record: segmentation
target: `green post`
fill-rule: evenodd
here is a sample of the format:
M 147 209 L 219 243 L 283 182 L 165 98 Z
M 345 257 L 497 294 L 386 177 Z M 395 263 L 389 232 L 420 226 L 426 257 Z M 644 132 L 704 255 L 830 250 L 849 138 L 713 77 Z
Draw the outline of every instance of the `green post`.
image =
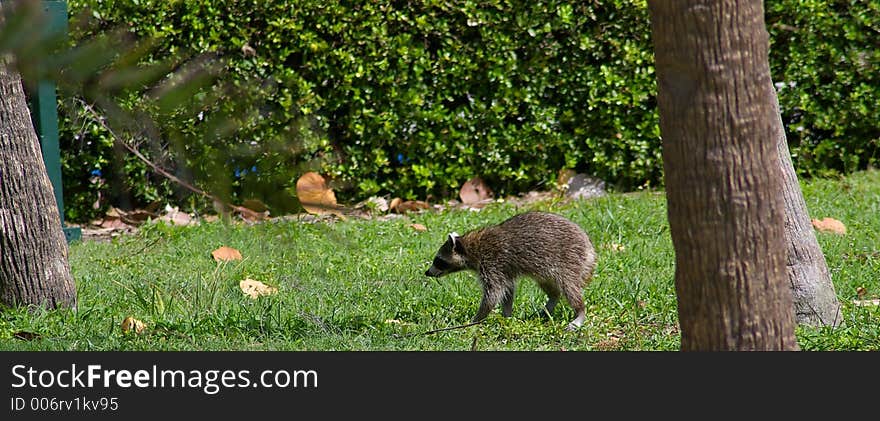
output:
M 77 227 L 66 227 L 64 219 L 64 204 L 63 200 L 57 107 L 56 88 L 55 83 L 50 80 L 39 80 L 36 85 L 36 91 L 32 93 L 31 99 L 34 125 L 40 140 L 43 158 L 51 183 L 52 183 L 64 233 L 69 242 L 81 239 L 81 229 Z M 42 3 L 47 17 L 46 30 L 47 34 L 66 33 L 68 17 L 66 0 L 57 1 L 45 0 Z

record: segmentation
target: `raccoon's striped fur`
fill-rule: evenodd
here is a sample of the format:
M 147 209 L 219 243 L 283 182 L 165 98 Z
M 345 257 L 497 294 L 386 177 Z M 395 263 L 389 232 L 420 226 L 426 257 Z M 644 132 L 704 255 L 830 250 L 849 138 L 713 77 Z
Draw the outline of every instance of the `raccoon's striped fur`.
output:
M 483 291 L 483 299 L 473 321 L 483 320 L 500 302 L 503 316 L 511 316 L 517 276 L 525 275 L 535 280 L 549 298 L 545 306 L 547 313 L 551 314 L 559 299 L 560 295 L 564 296 L 577 315 L 568 326 L 569 330 L 581 327 L 585 318 L 585 310 L 582 293 L 593 274 L 597 256 L 588 235 L 576 224 L 557 214 L 542 212 L 528 212 L 514 216 L 499 224 L 478 229 L 462 235 L 451 233 L 434 258 L 432 266 L 426 271 L 425 276 L 437 277 L 467 269 L 477 272 Z

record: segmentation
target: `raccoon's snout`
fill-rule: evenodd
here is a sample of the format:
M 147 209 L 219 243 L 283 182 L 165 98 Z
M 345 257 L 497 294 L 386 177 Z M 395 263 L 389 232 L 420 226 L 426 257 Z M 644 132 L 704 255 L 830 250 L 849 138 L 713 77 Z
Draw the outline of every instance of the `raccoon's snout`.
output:
M 425 272 L 425 276 L 432 277 L 440 277 L 443 273 L 437 269 L 433 266 L 432 266 Z

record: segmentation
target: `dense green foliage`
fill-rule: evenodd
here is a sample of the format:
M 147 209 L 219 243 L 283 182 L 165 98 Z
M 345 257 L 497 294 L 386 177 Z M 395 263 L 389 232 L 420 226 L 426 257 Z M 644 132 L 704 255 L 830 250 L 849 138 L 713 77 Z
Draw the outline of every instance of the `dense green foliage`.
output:
M 563 167 L 602 177 L 620 190 L 663 184 L 650 31 L 645 1 L 631 0 L 574 3 L 556 0 L 518 1 L 438 1 L 350 2 L 305 0 L 293 2 L 237 1 L 131 1 L 70 0 L 73 42 L 86 42 L 96 33 L 123 27 L 151 44 L 141 63 L 169 61 L 177 65 L 204 53 L 223 70 L 211 104 L 205 105 L 205 91 L 193 96 L 193 105 L 171 113 L 154 112 L 155 105 L 143 99 L 146 88 L 129 92 L 123 106 L 147 110 L 163 142 L 141 142 L 142 152 L 161 165 L 230 201 L 259 196 L 278 213 L 292 209 L 291 191 L 297 177 L 310 168 L 329 176 L 343 201 L 377 194 L 436 199 L 453 197 L 464 180 L 479 174 L 502 195 L 546 187 Z M 874 163 L 878 146 L 878 85 L 873 69 L 878 67 L 876 2 L 841 2 L 776 0 L 768 2 L 768 26 L 773 36 L 771 63 L 775 80 L 781 84 L 780 101 L 799 169 L 804 175 L 851 171 Z M 98 211 L 90 207 L 99 191 L 117 201 L 126 189 L 140 203 L 168 197 L 176 189 L 113 143 L 104 129 L 81 113 L 81 107 L 67 100 L 62 132 L 68 219 L 81 220 Z M 233 136 L 203 136 L 198 128 L 210 117 L 234 121 Z M 97 169 L 108 182 L 101 187 L 90 174 Z
M 767 2 L 767 25 L 771 35 L 771 63 L 773 76 L 778 88 L 783 117 L 797 168 L 804 174 L 821 176 L 877 166 L 880 158 L 880 75 L 877 71 L 880 66 L 880 2 L 872 0 L 775 0 Z
M 0 350 L 469 350 L 475 344 L 477 350 L 676 350 L 680 343 L 674 282 L 674 253 L 666 218 L 665 197 L 655 192 L 612 194 L 596 199 L 566 203 L 545 202 L 518 208 L 510 203 L 493 203 L 479 212 L 461 211 L 427 212 L 389 220 L 335 220 L 312 223 L 290 219 L 252 225 L 215 222 L 193 227 L 170 226 L 160 222 L 146 225 L 137 234 L 120 236 L 111 242 L 75 242 L 70 249 L 70 262 L 79 298 L 78 312 L 8 309 L 0 313 Z M 504 219 L 527 208 L 550 210 L 567 216 L 587 230 L 597 250 L 598 262 L 594 278 L 584 293 L 587 312 L 584 327 L 572 333 L 564 330 L 574 312 L 562 301 L 549 322 L 535 316 L 547 298 L 534 282 L 523 280 L 518 286 L 512 318 L 504 319 L 497 310 L 478 326 L 426 335 L 411 334 L 468 323 L 478 308 L 481 291 L 474 274 L 464 272 L 437 279 L 423 276 L 448 231 L 462 232 Z M 837 329 L 798 328 L 798 342 L 804 350 L 880 350 L 880 306 L 855 306 L 853 300 L 872 300 L 880 297 L 880 245 L 880 202 L 864 198 L 880 196 L 880 171 L 868 171 L 839 180 L 814 180 L 803 188 L 810 215 L 836 217 L 848 227 L 846 236 L 817 233 L 842 307 L 845 326 Z M 277 294 L 252 300 L 239 290 L 239 282 L 247 277 L 279 288 Z M 210 258 L 210 252 L 223 244 L 241 251 L 244 260 L 218 264 Z M 148 324 L 146 333 L 124 335 L 119 325 L 128 315 Z M 424 224 L 426 232 L 412 230 L 410 223 Z

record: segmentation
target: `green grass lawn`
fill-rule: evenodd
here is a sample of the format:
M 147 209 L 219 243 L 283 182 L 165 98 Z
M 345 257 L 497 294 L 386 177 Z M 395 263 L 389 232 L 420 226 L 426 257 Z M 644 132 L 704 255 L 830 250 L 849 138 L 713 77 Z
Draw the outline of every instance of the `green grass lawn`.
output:
M 422 275 L 449 231 L 464 232 L 526 210 L 501 202 L 480 211 L 429 212 L 385 221 L 350 219 L 345 221 L 308 223 L 287 220 L 248 226 L 210 223 L 195 227 L 176 227 L 159 224 L 146 225 L 138 234 L 106 242 L 76 243 L 70 249 L 70 262 L 79 293 L 79 311 L 30 312 L 10 309 L 0 315 L 0 350 L 649 350 L 677 350 L 679 343 L 673 276 L 674 255 L 668 230 L 664 196 L 654 191 L 566 203 L 541 202 L 527 208 L 559 212 L 581 225 L 590 234 L 599 256 L 595 277 L 585 293 L 588 317 L 580 330 L 568 333 L 564 328 L 574 314 L 563 300 L 550 321 L 534 317 L 546 299 L 533 281 L 520 282 L 512 318 L 502 318 L 497 310 L 481 325 L 423 335 L 419 333 L 470 322 L 480 301 L 480 288 L 473 273 L 460 273 L 436 280 Z M 818 234 L 843 308 L 846 326 L 835 330 L 798 328 L 799 345 L 806 350 L 880 350 L 880 308 L 853 306 L 859 286 L 867 290 L 866 300 L 880 294 L 880 174 L 873 170 L 839 180 L 816 180 L 803 187 L 812 217 L 833 217 L 847 224 L 847 235 Z M 253 300 L 242 294 L 237 283 L 248 277 L 279 288 L 277 294 Z M 245 259 L 217 265 L 209 253 L 223 245 L 238 249 Z M 143 334 L 123 334 L 119 324 L 130 315 L 148 324 Z M 16 332 L 37 334 L 29 340 L 14 338 Z M 425 224 L 428 232 L 413 231 L 411 223 Z

